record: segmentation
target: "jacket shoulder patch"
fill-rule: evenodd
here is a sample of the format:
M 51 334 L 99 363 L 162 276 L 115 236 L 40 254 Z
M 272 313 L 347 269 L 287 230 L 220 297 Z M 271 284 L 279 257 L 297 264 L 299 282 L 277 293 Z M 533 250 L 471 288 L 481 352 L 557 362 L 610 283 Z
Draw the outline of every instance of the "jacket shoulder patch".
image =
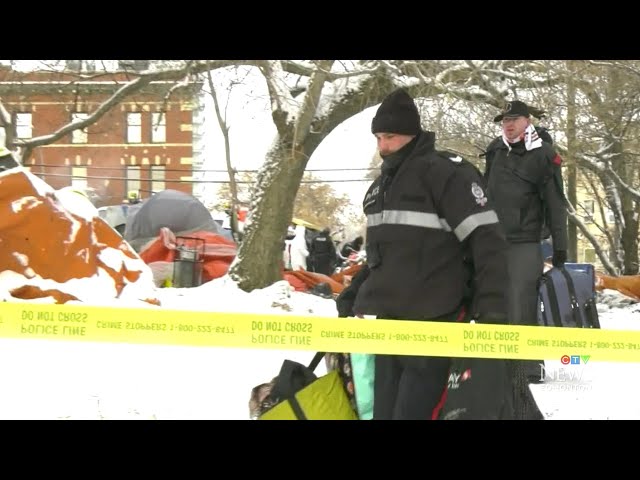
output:
M 488 200 L 482 188 L 478 183 L 474 182 L 471 185 L 471 192 L 472 194 L 475 198 L 476 203 L 481 206 L 484 207 Z

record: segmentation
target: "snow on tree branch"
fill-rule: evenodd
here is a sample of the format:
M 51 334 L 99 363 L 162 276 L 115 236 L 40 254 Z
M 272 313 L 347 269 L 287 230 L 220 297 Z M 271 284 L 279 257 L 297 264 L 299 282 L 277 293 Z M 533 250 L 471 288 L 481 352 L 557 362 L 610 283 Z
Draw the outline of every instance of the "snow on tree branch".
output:
M 284 79 L 284 71 L 280 60 L 276 61 L 263 61 L 259 62 L 259 67 L 266 81 L 270 97 L 271 103 L 272 116 L 279 134 L 282 135 L 286 128 L 287 122 L 292 122 L 297 112 L 298 103 L 293 97 Z
M 303 102 L 294 133 L 294 145 L 298 146 L 304 143 L 312 122 L 318 109 L 321 94 L 329 71 L 334 61 L 332 60 L 318 61 L 318 69 L 311 77 L 309 87 L 303 98 Z
M 610 262 L 606 251 L 600 247 L 598 239 L 591 233 L 589 229 L 584 223 L 569 200 L 565 198 L 565 202 L 567 209 L 567 213 L 570 219 L 580 230 L 583 235 L 590 241 L 603 265 L 609 273 L 615 273 L 617 270 L 614 265 Z
M 604 171 L 610 175 L 613 179 L 617 185 L 618 185 L 631 196 L 637 201 L 640 202 L 640 191 L 633 188 L 624 182 L 615 171 L 614 171 L 609 163 L 607 163 Z

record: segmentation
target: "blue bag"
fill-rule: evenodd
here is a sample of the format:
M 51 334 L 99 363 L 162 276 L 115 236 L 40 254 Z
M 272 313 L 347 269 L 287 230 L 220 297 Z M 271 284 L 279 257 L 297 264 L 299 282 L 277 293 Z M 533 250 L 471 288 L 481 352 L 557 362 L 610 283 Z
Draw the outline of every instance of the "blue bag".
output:
M 596 304 L 595 281 L 595 273 L 593 265 L 584 263 L 565 263 L 564 267 L 554 267 L 542 275 L 539 284 L 539 298 L 538 321 L 539 325 L 544 326 L 582 328 L 600 328 Z

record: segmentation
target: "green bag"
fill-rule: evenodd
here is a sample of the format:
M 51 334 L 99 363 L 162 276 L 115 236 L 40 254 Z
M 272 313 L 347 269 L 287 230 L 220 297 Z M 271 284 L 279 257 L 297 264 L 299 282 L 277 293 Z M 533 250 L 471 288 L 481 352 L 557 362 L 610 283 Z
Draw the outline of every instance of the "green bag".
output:
M 359 416 L 360 420 L 371 420 L 373 417 L 374 391 L 375 367 L 375 355 L 369 354 L 352 353 L 350 354 L 355 394 Z
M 351 406 L 338 371 L 333 371 L 319 378 L 313 373 L 320 360 L 324 357 L 324 352 L 319 352 L 308 367 L 293 361 L 285 360 L 269 394 L 270 400 L 276 404 L 259 416 L 259 420 L 358 420 L 357 415 Z

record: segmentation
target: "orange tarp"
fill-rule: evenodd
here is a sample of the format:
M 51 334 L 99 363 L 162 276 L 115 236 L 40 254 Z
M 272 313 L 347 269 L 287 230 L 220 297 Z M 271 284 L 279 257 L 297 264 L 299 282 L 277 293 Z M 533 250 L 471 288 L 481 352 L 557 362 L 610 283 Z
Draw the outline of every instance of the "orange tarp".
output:
M 57 303 L 64 303 L 70 300 L 82 300 L 79 294 L 67 281 L 86 278 L 89 283 L 101 284 L 105 294 L 120 297 L 126 287 L 140 281 L 145 285 L 137 284 L 144 290 L 151 277 L 150 271 L 134 250 L 106 223 L 98 217 L 85 218 L 67 211 L 57 198 L 55 190 L 36 176 L 21 168 L 17 168 L 0 173 L 0 271 L 14 271 L 17 275 L 16 280 L 21 284 L 15 286 L 9 293 L 17 298 L 30 299 L 53 297 Z M 100 280 L 106 274 L 113 281 L 113 290 L 105 288 L 106 284 Z M 141 300 L 158 303 L 154 298 L 139 298 Z M 149 294 L 153 294 L 153 284 L 149 282 Z M 42 281 L 48 281 L 47 286 L 43 288 Z
M 341 293 L 344 288 L 342 284 L 334 280 L 330 277 L 326 275 L 313 272 L 309 272 L 301 269 L 296 271 L 288 271 L 287 273 L 297 278 L 306 284 L 308 288 L 307 289 L 313 288 L 315 286 L 320 283 L 326 283 L 330 286 L 332 293 L 337 294 Z
M 337 282 L 345 286 L 349 285 L 344 281 L 347 279 L 346 277 L 352 277 L 356 275 L 360 270 L 364 264 L 354 264 L 344 269 L 337 273 L 331 274 L 331 278 Z M 350 278 L 349 279 L 350 284 Z
M 602 274 L 596 273 L 596 289 L 600 291 L 604 289 L 609 289 L 616 290 L 625 295 L 640 301 L 640 275 L 632 275 L 615 277 Z
M 236 246 L 234 242 L 220 235 L 206 231 L 199 231 L 186 234 L 189 238 L 199 238 L 205 241 L 203 256 L 203 272 L 202 279 L 203 283 L 224 276 L 228 270 L 237 253 Z M 140 253 L 140 257 L 148 264 L 159 261 L 166 262 L 173 262 L 175 258 L 177 245 L 176 240 L 176 235 L 164 226 L 157 238 L 145 246 L 145 247 Z

